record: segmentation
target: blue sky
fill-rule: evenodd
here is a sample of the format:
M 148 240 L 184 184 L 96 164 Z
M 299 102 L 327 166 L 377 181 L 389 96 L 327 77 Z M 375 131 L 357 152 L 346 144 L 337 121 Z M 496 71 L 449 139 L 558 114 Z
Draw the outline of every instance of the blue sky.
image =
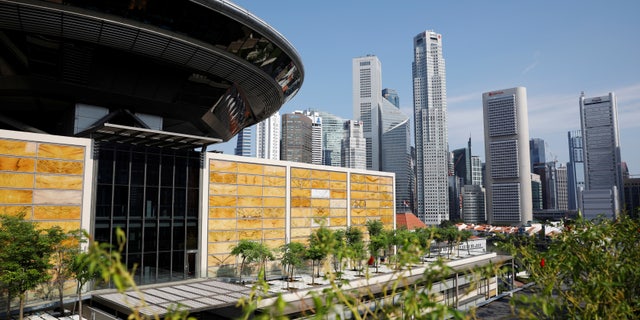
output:
M 640 82 L 640 1 L 633 0 L 621 1 L 398 1 L 290 1 L 281 0 L 259 1 L 238 0 L 234 2 L 265 21 L 286 37 L 301 55 L 305 70 L 305 78 L 300 92 L 280 109 L 282 113 L 311 108 L 326 111 L 345 118 L 352 118 L 352 58 L 371 54 L 376 55 L 382 63 L 383 87 L 396 89 L 400 97 L 401 110 L 412 117 L 412 38 L 424 30 L 433 30 L 442 34 L 447 76 L 449 142 L 451 150 L 464 147 L 470 135 L 472 139 L 472 153 L 484 159 L 482 112 L 482 92 L 521 86 L 527 87 L 530 138 L 543 138 L 548 146 L 547 158 L 556 157 L 559 162 L 568 162 L 567 131 L 580 129 L 578 99 L 583 90 L 587 97 L 607 95 L 611 91 L 617 95 L 622 157 L 628 164 L 631 174 L 640 176 Z M 235 139 L 216 148 L 232 154 Z

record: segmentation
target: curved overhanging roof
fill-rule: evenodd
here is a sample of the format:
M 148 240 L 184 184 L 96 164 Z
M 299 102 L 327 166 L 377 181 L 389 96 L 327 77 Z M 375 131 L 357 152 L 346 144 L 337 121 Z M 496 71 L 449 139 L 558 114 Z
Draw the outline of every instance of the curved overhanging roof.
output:
M 296 94 L 302 84 L 304 72 L 300 57 L 291 44 L 280 34 L 263 21 L 233 3 L 218 0 L 176 1 L 171 3 L 197 4 L 214 14 L 221 14 L 239 24 L 242 32 L 249 32 L 245 37 L 222 46 L 202 37 L 193 36 L 163 27 L 160 23 L 146 23 L 135 19 L 82 6 L 93 1 L 67 1 L 66 5 L 34 0 L 0 0 L 0 29 L 17 31 L 79 41 L 151 58 L 175 66 L 220 78 L 227 82 L 228 92 L 223 94 L 215 105 L 203 106 L 208 113 L 198 109 L 199 115 L 187 117 L 195 126 L 210 131 L 206 135 L 227 140 L 245 127 L 255 124 L 273 114 L 287 101 Z M 271 50 L 265 53 L 256 49 L 265 46 Z M 225 32 L 225 30 L 211 30 L 211 32 Z

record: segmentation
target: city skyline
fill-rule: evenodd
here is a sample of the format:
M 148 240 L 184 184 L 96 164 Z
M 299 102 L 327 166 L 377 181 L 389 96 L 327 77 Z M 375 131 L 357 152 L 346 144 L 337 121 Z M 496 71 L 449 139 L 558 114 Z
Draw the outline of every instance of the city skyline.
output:
M 353 58 L 370 54 L 377 55 L 383 67 L 383 88 L 394 88 L 398 93 L 401 109 L 411 117 L 413 96 L 411 83 L 412 37 L 419 32 L 432 29 L 442 34 L 446 47 L 449 132 L 450 150 L 463 147 L 470 136 L 479 145 L 483 145 L 482 112 L 482 93 L 495 88 L 521 86 L 528 87 L 530 137 L 543 139 L 549 143 L 549 151 L 558 156 L 559 163 L 569 161 L 566 131 L 580 129 L 579 96 L 583 90 L 587 96 L 599 96 L 614 91 L 618 97 L 622 158 L 628 165 L 632 175 L 640 175 L 640 150 L 633 149 L 633 138 L 640 133 L 640 68 L 640 45 L 633 36 L 640 28 L 634 13 L 640 11 L 640 3 L 628 1 L 611 3 L 589 1 L 556 3 L 547 1 L 528 3 L 497 2 L 490 5 L 466 1 L 457 4 L 409 2 L 393 6 L 366 2 L 333 3 L 329 2 L 309 3 L 251 2 L 244 0 L 235 2 L 276 28 L 292 42 L 301 55 L 305 69 L 305 80 L 299 93 L 281 109 L 282 114 L 308 108 L 328 112 L 352 120 L 351 64 Z M 227 145 L 232 144 L 228 142 L 215 147 L 229 154 Z M 607 39 L 607 45 L 597 45 L 597 39 Z M 479 150 L 478 154 L 484 162 L 484 150 Z M 332 16 L 333 23 L 327 24 L 326 16 Z M 598 24 L 593 23 L 590 18 L 598 16 Z M 438 13 L 425 16 L 425 11 Z

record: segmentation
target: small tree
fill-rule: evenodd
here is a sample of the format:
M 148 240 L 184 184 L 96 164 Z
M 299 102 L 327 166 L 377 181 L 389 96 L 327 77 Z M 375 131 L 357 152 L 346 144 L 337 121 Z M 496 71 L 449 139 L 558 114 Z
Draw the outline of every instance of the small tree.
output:
M 262 270 L 263 279 L 267 282 L 266 261 L 270 261 L 275 259 L 273 252 L 268 246 L 263 243 L 256 243 L 254 250 L 250 255 L 252 261 L 258 261 L 260 265 L 260 269 Z
M 297 242 L 291 242 L 282 246 L 281 249 L 283 253 L 282 258 L 282 263 L 285 268 L 287 276 L 287 288 L 289 288 L 289 282 L 294 280 L 294 275 L 295 269 L 301 267 L 304 261 L 305 250 L 305 246 L 301 243 Z
M 371 255 L 374 259 L 374 265 L 376 269 L 376 273 L 379 272 L 379 261 L 380 251 L 385 248 L 388 244 L 388 241 L 385 234 L 383 233 L 377 234 L 379 235 L 374 236 L 370 239 L 369 246 L 369 250 L 371 254 Z
M 364 259 L 364 245 L 362 231 L 358 228 L 352 227 L 348 227 L 345 234 L 346 238 L 347 252 L 348 257 L 350 258 L 352 270 L 360 270 L 361 268 L 362 259 Z
M 63 316 L 65 315 L 63 300 L 64 294 L 64 286 L 66 282 L 74 278 L 74 273 L 73 264 L 76 257 L 80 252 L 80 242 L 82 238 L 82 234 L 79 230 L 68 232 L 64 232 L 61 230 L 56 230 L 51 233 L 51 239 L 53 243 L 53 252 L 52 256 L 53 266 L 53 281 L 58 290 L 59 296 L 59 305 L 60 311 Z
M 323 226 L 313 231 L 310 236 L 309 241 L 309 249 L 306 255 L 306 258 L 312 260 L 312 280 L 315 285 L 314 266 L 317 265 L 317 272 L 316 277 L 320 277 L 320 269 L 322 261 L 328 256 L 331 251 L 333 247 L 333 232 L 329 229 Z
M 240 256 L 241 260 L 240 268 L 239 272 L 240 282 L 242 282 L 242 274 L 244 270 L 245 264 L 250 262 L 254 259 L 256 250 L 258 243 L 250 240 L 245 239 L 241 239 L 238 244 L 232 247 L 231 254 L 235 256 Z
M 10 296 L 19 295 L 19 319 L 23 319 L 24 305 L 27 291 L 35 289 L 40 284 L 49 280 L 52 276 L 47 272 L 51 266 L 50 259 L 57 236 L 61 232 L 59 226 L 46 230 L 39 230 L 33 222 L 23 220 L 24 214 L 16 216 L 0 215 L 0 283 L 6 284 Z
M 340 278 L 342 274 L 343 266 L 343 261 L 346 256 L 346 237 L 344 229 L 340 229 L 333 232 L 334 240 L 333 244 L 332 253 L 334 272 L 336 272 L 338 277 Z

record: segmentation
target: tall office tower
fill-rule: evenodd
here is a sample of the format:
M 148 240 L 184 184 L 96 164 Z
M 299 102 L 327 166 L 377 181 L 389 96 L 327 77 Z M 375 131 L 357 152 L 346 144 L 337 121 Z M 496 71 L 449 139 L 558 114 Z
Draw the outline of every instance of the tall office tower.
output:
M 470 137 L 468 141 L 467 147 L 459 149 L 452 151 L 453 159 L 453 171 L 454 175 L 459 177 L 463 179 L 463 184 L 472 184 L 472 172 L 471 141 Z
M 542 189 L 543 209 L 558 209 L 558 201 L 557 197 L 558 193 L 557 188 L 557 170 L 554 162 L 549 162 L 545 163 L 537 163 L 534 167 L 534 173 L 539 175 Z
M 568 210 L 568 203 L 567 172 L 567 168 L 561 164 L 559 167 L 556 167 L 556 190 L 557 208 L 555 209 L 562 210 Z
M 586 98 L 582 92 L 579 100 L 580 104 L 581 126 L 583 138 L 583 148 L 585 167 L 585 190 L 582 195 L 581 210 L 584 217 L 590 219 L 602 214 L 608 217 L 616 217 L 620 208 L 620 203 L 624 203 L 622 189 L 622 175 L 617 113 L 617 104 L 615 94 L 611 92 L 606 96 Z
M 240 131 L 237 136 L 236 146 L 234 149 L 234 155 L 250 157 L 252 156 L 251 150 L 252 148 L 252 127 L 247 127 Z
M 382 99 L 382 93 L 381 64 L 378 57 L 371 55 L 353 59 L 353 118 L 362 122 L 363 128 L 363 133 L 366 140 L 366 163 L 367 169 L 374 170 L 380 170 L 380 151 L 379 109 Z
M 349 120 L 344 124 L 345 138 L 342 142 L 342 156 L 341 167 L 360 169 L 366 169 L 366 140 L 363 133 L 364 125 L 362 122 L 354 120 Z
M 486 174 L 487 216 L 489 224 L 501 224 L 522 225 L 532 220 L 532 199 L 530 165 L 530 158 L 528 145 L 529 141 L 526 89 L 522 87 L 517 87 L 483 93 L 483 104 L 486 164 Z
M 624 196 L 625 202 L 624 209 L 628 215 L 636 219 L 640 217 L 640 178 L 626 177 L 624 180 Z
M 322 164 L 323 150 L 323 128 L 322 119 L 318 112 L 309 109 L 302 112 L 306 115 L 312 120 L 312 127 L 311 131 L 312 137 L 312 164 Z
M 411 200 L 411 180 L 413 174 L 411 170 L 411 155 L 410 118 L 399 110 L 397 107 L 387 100 L 383 100 L 380 105 L 380 112 L 379 117 L 380 121 L 381 171 L 390 172 L 395 173 L 395 202 L 396 212 L 402 213 L 411 210 L 407 206 Z
M 280 159 L 284 160 L 297 162 L 312 163 L 312 120 L 301 112 L 297 111 L 296 112 L 282 115 L 282 133 L 280 149 L 281 151 Z
M 535 211 L 544 209 L 543 208 L 543 203 L 542 182 L 539 174 L 531 173 L 532 198 L 532 209 Z
M 578 210 L 578 196 L 582 189 L 583 191 L 585 186 L 584 171 L 584 157 L 582 143 L 583 145 L 582 135 L 580 130 L 570 131 L 568 133 L 569 161 L 567 164 L 567 181 L 568 203 L 568 210 Z
M 319 111 L 317 112 L 322 119 L 322 134 L 323 156 L 322 164 L 325 165 L 341 167 L 341 145 L 342 141 L 345 137 L 345 132 L 344 127 L 347 120 L 327 112 Z
M 396 108 L 400 108 L 399 97 L 396 90 L 394 89 L 386 88 L 382 90 L 382 95 L 385 99 L 393 104 Z
M 256 157 L 260 158 L 278 160 L 280 159 L 280 125 L 281 117 L 279 112 L 273 113 L 273 115 L 259 123 L 256 127 Z
M 472 178 L 471 183 L 473 185 L 482 185 L 483 178 L 482 173 L 482 163 L 479 157 L 477 156 L 472 156 L 471 159 Z
M 449 218 L 448 192 L 448 161 L 449 157 L 448 144 L 445 63 L 442 52 L 442 42 L 441 35 L 432 31 L 424 31 L 413 38 L 414 60 L 412 64 L 416 158 L 417 190 L 417 216 L 428 225 L 436 225 Z
M 462 201 L 461 217 L 465 223 L 482 223 L 486 222 L 485 192 L 485 189 L 480 185 L 466 185 L 462 187 L 461 197 Z
M 545 143 L 543 139 L 537 138 L 533 138 L 529 140 L 530 164 L 530 172 L 534 173 L 534 170 L 538 165 L 542 167 L 546 164 L 546 158 Z

